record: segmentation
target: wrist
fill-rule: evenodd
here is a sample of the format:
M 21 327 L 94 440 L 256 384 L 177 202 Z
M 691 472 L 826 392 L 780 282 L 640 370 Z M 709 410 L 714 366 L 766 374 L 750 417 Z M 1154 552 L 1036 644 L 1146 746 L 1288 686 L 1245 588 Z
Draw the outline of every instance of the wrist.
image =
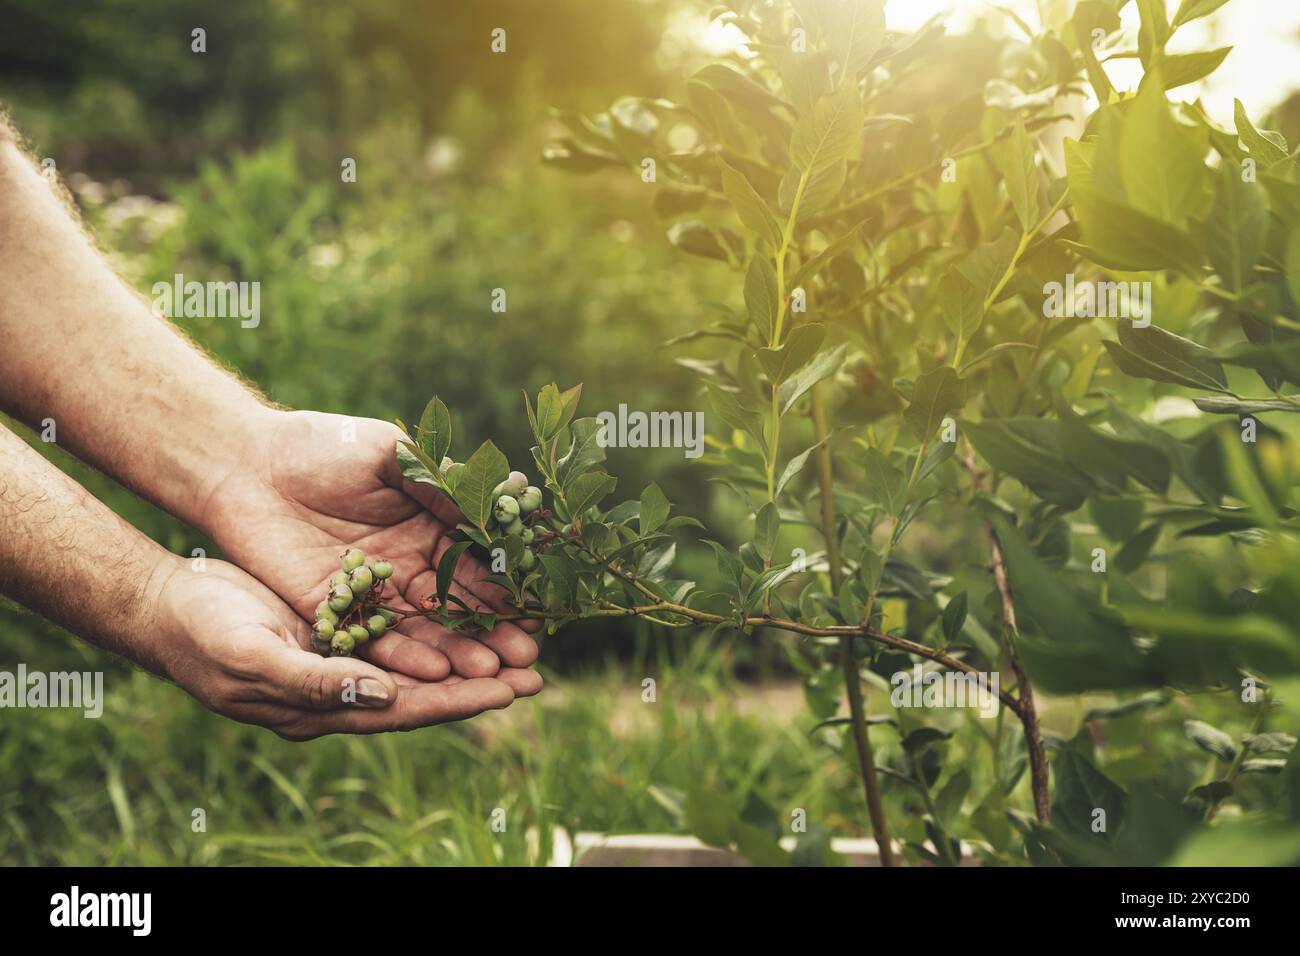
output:
M 275 437 L 289 413 L 263 404 L 251 395 L 247 395 L 248 401 L 226 415 L 223 429 L 214 442 L 196 459 L 191 469 L 193 485 L 186 497 L 191 504 L 188 510 L 175 512 L 208 536 L 220 542 L 222 528 L 253 499 L 270 487 L 269 465 L 274 456 Z

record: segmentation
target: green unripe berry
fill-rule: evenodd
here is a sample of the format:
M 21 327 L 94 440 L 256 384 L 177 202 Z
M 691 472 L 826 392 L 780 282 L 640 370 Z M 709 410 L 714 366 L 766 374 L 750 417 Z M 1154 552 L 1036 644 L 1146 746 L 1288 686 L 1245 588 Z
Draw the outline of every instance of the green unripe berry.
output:
M 344 612 L 351 606 L 353 599 L 353 593 L 347 585 L 341 584 L 336 584 L 331 587 L 327 601 L 329 607 L 334 611 L 340 613 Z
M 528 481 L 526 476 L 521 472 L 512 470 L 504 483 L 505 487 L 503 493 L 508 494 L 517 499 L 525 490 L 528 486 Z
M 349 578 L 349 572 L 340 570 L 331 577 L 331 585 L 338 585 L 347 586 Z
M 339 619 L 337 614 L 329 605 L 328 601 L 322 601 L 317 606 L 315 612 L 315 616 L 318 621 L 326 621 L 335 627 L 338 623 Z
M 327 641 L 332 638 L 335 632 L 335 625 L 327 620 L 317 620 L 313 626 L 313 640 Z
M 350 572 L 362 566 L 366 560 L 365 554 L 359 549 L 350 547 L 341 555 L 340 559 L 342 570 L 346 572 Z
M 503 527 L 507 526 L 519 516 L 519 504 L 512 496 L 503 494 L 497 499 L 493 509 L 493 516 Z
M 360 596 L 368 592 L 374 582 L 374 575 L 369 567 L 363 565 L 352 570 L 349 579 L 348 585 L 354 595 Z
M 399 617 L 395 612 L 385 609 L 380 609 L 378 613 L 385 619 L 389 628 L 395 626 L 399 619 Z
M 506 536 L 517 537 L 521 537 L 525 527 L 520 519 L 517 517 L 503 527 L 502 531 Z
M 454 462 L 445 470 L 444 474 L 449 484 L 455 486 L 459 481 L 465 467 L 464 463 Z
M 347 632 L 356 647 L 363 644 L 369 640 L 370 634 L 366 627 L 359 624 L 353 624 L 347 628 Z
M 350 631 L 340 631 L 335 634 L 331 640 L 330 645 L 331 652 L 333 656 L 349 656 L 352 652 L 355 646 L 355 642 Z
M 381 614 L 375 614 L 367 620 L 365 626 L 371 637 L 381 637 L 388 627 L 388 620 Z
M 527 486 L 517 499 L 521 514 L 526 515 L 530 514 L 538 509 L 541 505 L 543 500 L 541 490 L 535 486 Z
M 537 560 L 535 554 L 531 549 L 525 548 L 517 566 L 520 571 L 526 572 L 530 571 L 536 566 Z
M 445 475 L 455 463 L 453 459 L 449 456 L 444 456 L 439 465 L 439 469 Z
M 391 576 L 394 569 L 391 562 L 381 559 L 375 559 L 369 565 L 375 579 L 380 581 L 385 580 Z
M 535 533 L 533 529 L 525 526 L 520 533 L 520 538 L 525 546 L 532 544 L 535 538 Z

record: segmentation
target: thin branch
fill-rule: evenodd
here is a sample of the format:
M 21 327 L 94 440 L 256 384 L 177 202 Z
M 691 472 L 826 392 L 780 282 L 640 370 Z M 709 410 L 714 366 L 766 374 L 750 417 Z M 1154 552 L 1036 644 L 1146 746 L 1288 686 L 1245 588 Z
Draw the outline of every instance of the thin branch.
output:
M 999 597 L 1003 627 L 1003 644 L 1008 662 L 1016 678 L 1018 694 L 1016 712 L 1022 724 L 1028 755 L 1032 792 L 1036 817 L 1043 824 L 1050 822 L 1049 773 L 1044 743 L 1035 704 L 1032 685 L 1025 672 L 1016 645 L 1019 635 L 1014 602 L 1006 569 L 1004 557 L 994 529 L 988 521 L 983 521 L 989 543 L 993 576 Z M 971 478 L 973 489 L 979 488 L 982 477 L 972 455 L 968 455 L 962 460 Z

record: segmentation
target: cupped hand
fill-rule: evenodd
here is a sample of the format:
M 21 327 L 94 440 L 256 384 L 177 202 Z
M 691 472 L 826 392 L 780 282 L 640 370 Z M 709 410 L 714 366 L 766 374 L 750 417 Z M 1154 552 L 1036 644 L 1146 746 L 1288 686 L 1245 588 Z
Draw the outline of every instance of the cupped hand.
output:
M 233 561 L 260 580 L 309 622 L 327 591 L 329 578 L 339 569 L 339 556 L 350 546 L 390 561 L 395 566 L 384 601 L 392 607 L 414 610 L 436 590 L 436 562 L 451 544 L 450 534 L 461 517 L 453 505 L 432 487 L 410 482 L 402 476 L 394 454 L 402 431 L 387 422 L 315 412 L 272 412 L 251 444 L 244 461 L 218 484 L 205 505 L 203 525 Z M 423 617 L 408 617 L 387 634 L 366 644 L 360 653 L 377 666 L 424 681 L 439 681 L 452 674 L 465 678 L 498 677 L 519 697 L 534 694 L 541 688 L 541 676 L 528 668 L 536 661 L 535 622 L 499 622 L 492 631 L 469 636 L 448 630 Z M 505 611 L 505 591 L 483 581 L 488 572 L 482 563 L 463 555 L 451 591 L 475 609 Z
M 179 565 L 162 585 L 152 630 L 158 638 L 164 674 L 213 711 L 242 722 L 268 727 L 287 739 L 304 740 L 331 733 L 371 733 L 412 729 L 460 719 L 508 706 L 516 696 L 509 682 L 492 677 L 469 679 L 451 676 L 438 681 L 421 681 L 356 658 L 322 657 L 309 649 L 309 627 L 305 620 L 257 580 L 226 562 L 208 561 L 202 571 Z

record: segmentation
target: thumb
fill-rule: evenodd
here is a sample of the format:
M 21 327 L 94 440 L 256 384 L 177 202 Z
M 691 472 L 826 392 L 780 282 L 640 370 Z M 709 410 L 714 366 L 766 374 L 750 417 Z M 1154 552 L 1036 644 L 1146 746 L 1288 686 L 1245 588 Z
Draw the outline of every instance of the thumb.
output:
M 318 711 L 355 707 L 381 709 L 390 706 L 396 699 L 398 691 L 396 683 L 389 673 L 363 660 L 349 657 L 320 657 L 311 652 L 285 647 L 274 654 L 264 674 L 264 679 L 276 702 Z

